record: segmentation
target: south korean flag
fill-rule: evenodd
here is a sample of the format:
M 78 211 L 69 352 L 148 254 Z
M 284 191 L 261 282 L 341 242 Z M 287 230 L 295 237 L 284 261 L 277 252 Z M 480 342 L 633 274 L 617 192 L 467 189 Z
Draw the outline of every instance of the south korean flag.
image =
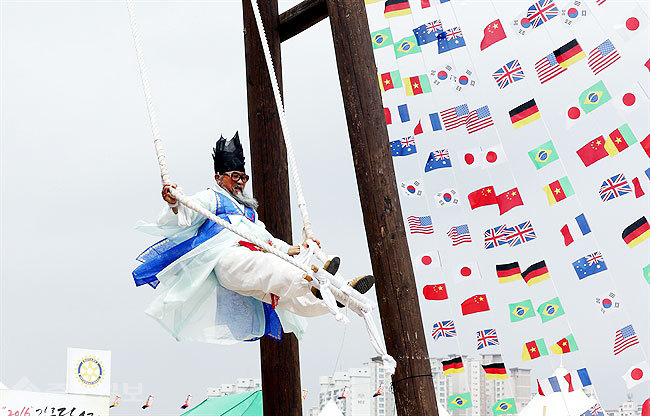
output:
M 455 188 L 447 188 L 442 190 L 436 194 L 436 199 L 438 206 L 443 207 L 450 207 L 458 205 L 459 201 L 459 194 Z

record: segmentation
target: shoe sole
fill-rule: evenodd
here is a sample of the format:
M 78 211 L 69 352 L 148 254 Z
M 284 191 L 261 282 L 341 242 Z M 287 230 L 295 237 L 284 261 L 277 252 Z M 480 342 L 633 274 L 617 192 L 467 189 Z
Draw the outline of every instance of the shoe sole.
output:
M 340 266 L 340 258 L 338 257 L 333 257 L 332 259 L 327 261 L 324 265 L 324 270 L 333 275 L 335 275 L 337 272 Z
M 375 280 L 374 276 L 370 275 L 365 275 L 367 276 L 362 276 L 355 279 L 349 285 L 358 292 L 364 294 L 368 292 L 375 284 Z

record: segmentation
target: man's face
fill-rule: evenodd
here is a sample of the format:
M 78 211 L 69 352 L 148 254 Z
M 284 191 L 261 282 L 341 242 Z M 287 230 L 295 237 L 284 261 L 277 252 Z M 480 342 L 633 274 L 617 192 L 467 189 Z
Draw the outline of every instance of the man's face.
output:
M 218 184 L 234 195 L 241 195 L 245 187 L 249 177 L 244 172 L 234 171 L 226 172 L 214 176 Z

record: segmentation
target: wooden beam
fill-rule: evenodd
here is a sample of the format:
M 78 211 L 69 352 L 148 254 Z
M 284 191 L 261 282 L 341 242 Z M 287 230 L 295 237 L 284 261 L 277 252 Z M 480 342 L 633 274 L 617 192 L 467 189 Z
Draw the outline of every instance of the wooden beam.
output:
M 279 23 L 280 41 L 283 42 L 307 29 L 324 19 L 328 16 L 327 6 L 325 0 L 304 0 L 299 4 L 282 13 L 279 18 Z
M 250 0 L 243 0 L 244 32 L 248 110 L 253 193 L 260 203 L 259 215 L 272 235 L 288 242 L 292 241 L 289 183 L 286 150 L 270 80 Z M 302 416 L 302 408 L 298 342 L 295 335 L 284 333 L 282 343 L 264 336 L 260 341 L 261 367 L 264 416 Z M 282 81 L 280 43 L 278 28 L 278 0 L 266 0 L 258 2 L 265 27 L 278 81 L 282 90 Z
M 392 381 L 398 415 L 403 416 L 438 416 L 437 406 L 414 275 L 410 259 L 392 160 L 372 47 L 368 39 L 369 30 L 364 2 L 360 0 L 327 0 L 338 70 L 360 198 L 373 272 L 376 279 L 376 290 L 383 331 L 388 353 L 397 360 L 397 369 Z

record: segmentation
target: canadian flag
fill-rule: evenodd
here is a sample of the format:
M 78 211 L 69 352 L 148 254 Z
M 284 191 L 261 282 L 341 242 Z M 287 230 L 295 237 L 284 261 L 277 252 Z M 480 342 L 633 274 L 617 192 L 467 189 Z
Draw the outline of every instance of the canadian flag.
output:
M 622 377 L 626 383 L 628 390 L 642 383 L 647 382 L 650 378 L 650 368 L 647 362 L 643 361 L 631 367 Z

